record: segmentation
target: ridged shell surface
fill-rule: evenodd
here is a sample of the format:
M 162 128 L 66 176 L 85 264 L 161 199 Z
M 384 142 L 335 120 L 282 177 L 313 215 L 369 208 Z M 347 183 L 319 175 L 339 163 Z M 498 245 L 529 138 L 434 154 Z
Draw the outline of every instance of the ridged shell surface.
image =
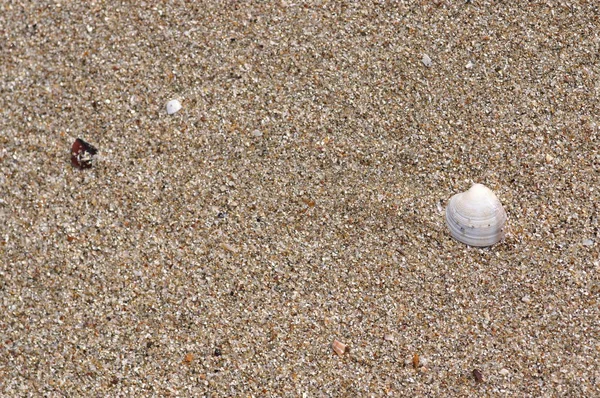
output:
M 483 247 L 492 245 L 501 240 L 504 236 L 504 229 L 507 217 L 504 208 L 494 193 L 488 188 L 481 184 L 474 184 L 468 191 L 454 195 L 450 200 L 446 209 L 446 221 L 452 236 L 457 240 L 471 246 Z

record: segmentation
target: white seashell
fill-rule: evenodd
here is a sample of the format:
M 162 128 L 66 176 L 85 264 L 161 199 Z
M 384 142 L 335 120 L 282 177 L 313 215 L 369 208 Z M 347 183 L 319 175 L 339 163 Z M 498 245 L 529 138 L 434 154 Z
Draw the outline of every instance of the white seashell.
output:
M 488 188 L 481 184 L 474 184 L 468 191 L 454 195 L 450 200 L 446 209 L 446 221 L 452 236 L 457 240 L 468 245 L 480 247 L 489 246 L 494 244 L 501 240 L 504 236 L 504 228 L 507 218 L 506 213 L 502 205 L 494 193 Z
M 182 107 L 181 102 L 175 99 L 170 101 L 166 104 L 166 109 L 168 114 L 170 115 L 175 113 L 179 111 Z

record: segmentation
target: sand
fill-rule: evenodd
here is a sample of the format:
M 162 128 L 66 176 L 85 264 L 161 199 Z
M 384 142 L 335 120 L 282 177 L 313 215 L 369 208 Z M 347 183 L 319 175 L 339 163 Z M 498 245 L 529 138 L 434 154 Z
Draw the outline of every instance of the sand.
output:
M 255 396 L 455 396 L 600 396 L 599 149 L 600 8 L 591 1 L 504 2 L 439 0 L 415 2 L 200 2 L 1 2 L 0 15 L 0 396 Z M 507 238 L 487 249 L 470 248 L 452 239 L 444 223 L 444 207 L 452 195 L 467 189 L 476 181 L 494 190 L 508 213 Z M 70 146 L 78 136 L 98 148 L 92 169 L 80 170 L 70 164 Z M 169 116 L 164 105 L 171 99 L 181 100 L 182 110 Z M 334 339 L 348 346 L 340 356 L 331 349 Z

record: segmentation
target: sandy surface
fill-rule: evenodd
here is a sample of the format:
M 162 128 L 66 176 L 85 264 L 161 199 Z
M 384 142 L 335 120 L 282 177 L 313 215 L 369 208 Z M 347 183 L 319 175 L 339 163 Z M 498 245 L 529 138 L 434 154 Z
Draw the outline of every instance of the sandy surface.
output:
M 5 396 L 494 396 L 592 396 L 600 394 L 599 151 L 600 8 L 591 1 L 504 2 L 441 0 L 341 6 L 338 2 L 126 2 L 0 2 L 0 395 Z M 472 249 L 450 238 L 442 211 L 451 195 L 469 188 L 474 181 L 484 183 L 498 194 L 509 216 L 507 238 L 491 248 Z M 99 149 L 94 168 L 79 171 L 70 165 L 69 148 L 79 136 Z M 166 101 L 179 98 L 184 108 L 172 116 L 165 114 Z M 334 338 L 350 347 L 341 357 L 331 349 Z

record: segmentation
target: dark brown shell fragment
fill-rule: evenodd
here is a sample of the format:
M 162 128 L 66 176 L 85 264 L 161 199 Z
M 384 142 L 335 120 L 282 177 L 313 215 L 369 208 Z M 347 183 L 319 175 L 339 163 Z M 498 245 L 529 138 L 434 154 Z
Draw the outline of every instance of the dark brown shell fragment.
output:
M 80 169 L 84 169 L 91 168 L 93 163 L 93 157 L 98 151 L 94 146 L 79 138 L 77 138 L 73 144 L 71 150 L 71 161 L 72 165 Z

